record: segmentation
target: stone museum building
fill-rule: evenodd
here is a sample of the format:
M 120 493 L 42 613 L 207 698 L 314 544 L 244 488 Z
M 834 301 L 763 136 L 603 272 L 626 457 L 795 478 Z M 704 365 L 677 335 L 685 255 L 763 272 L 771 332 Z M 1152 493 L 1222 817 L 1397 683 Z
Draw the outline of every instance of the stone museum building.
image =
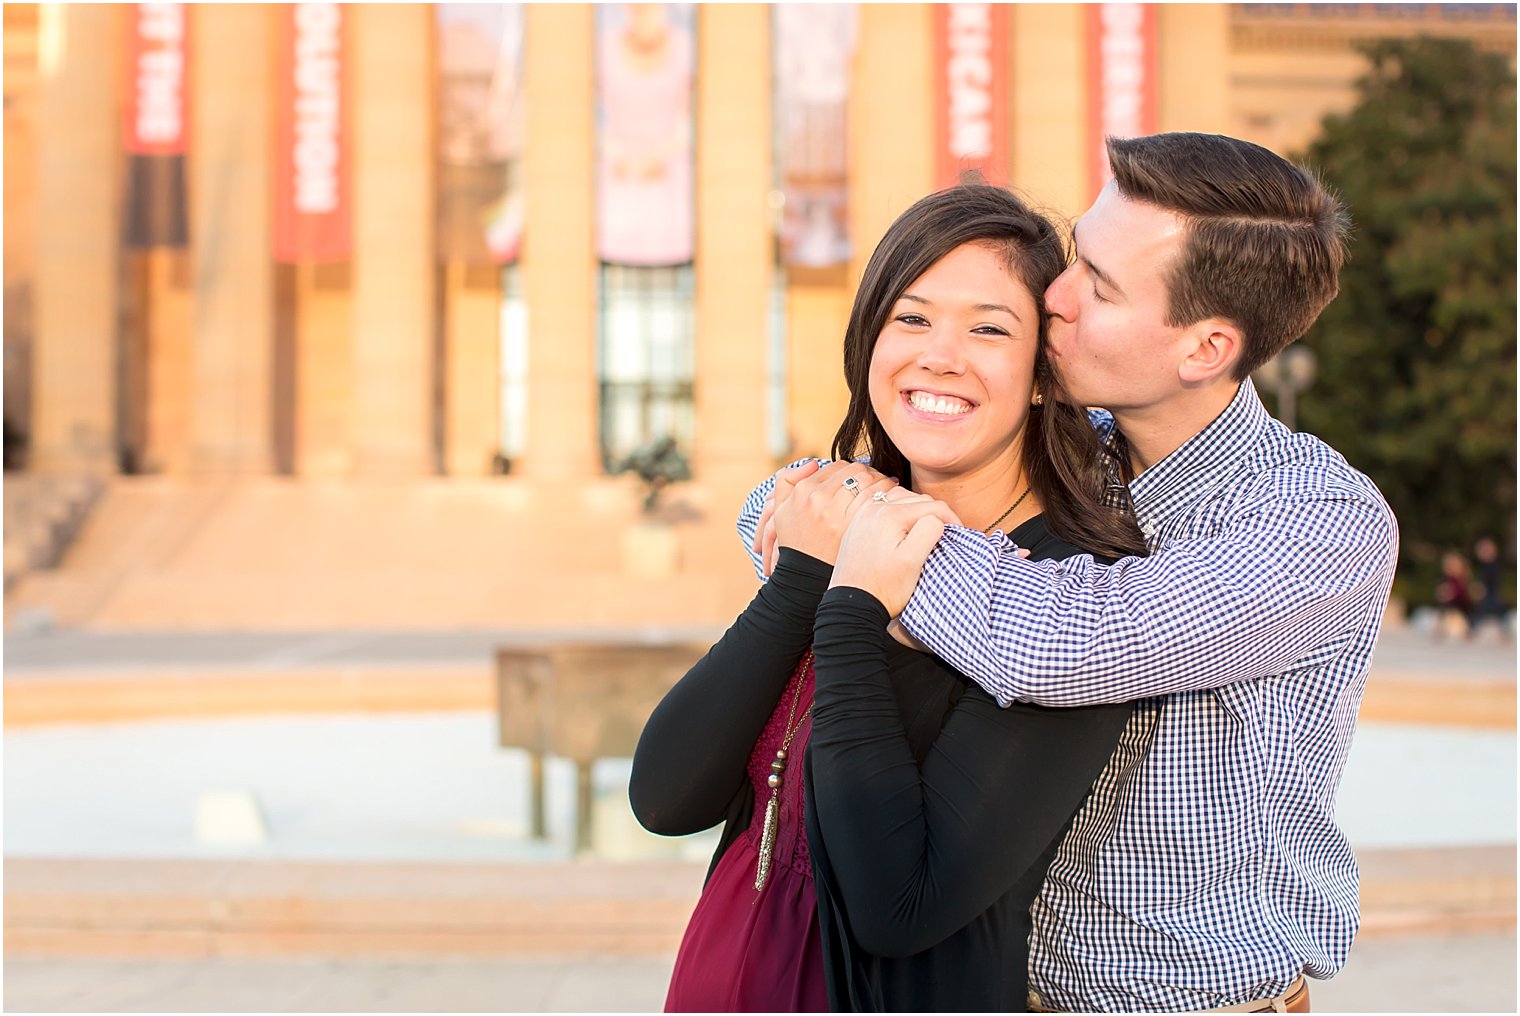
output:
M 57 624 L 168 628 L 724 626 L 755 588 L 731 524 L 744 492 L 781 463 L 828 450 L 846 400 L 839 353 L 854 286 L 877 237 L 909 203 L 970 173 L 1013 186 L 1060 217 L 1079 215 L 1103 183 L 1102 136 L 1180 130 L 1230 133 L 1289 155 L 1306 147 L 1324 116 L 1351 105 L 1365 39 L 1423 34 L 1461 37 L 1514 57 L 1515 7 L 1483 4 L 921 4 L 795 5 L 361 4 L 5 5 L 4 405 L 7 488 L 72 477 L 6 513 L 7 611 L 44 610 Z M 29 526 L 27 516 L 71 496 L 82 524 L 58 567 L 26 539 L 58 542 L 58 526 Z

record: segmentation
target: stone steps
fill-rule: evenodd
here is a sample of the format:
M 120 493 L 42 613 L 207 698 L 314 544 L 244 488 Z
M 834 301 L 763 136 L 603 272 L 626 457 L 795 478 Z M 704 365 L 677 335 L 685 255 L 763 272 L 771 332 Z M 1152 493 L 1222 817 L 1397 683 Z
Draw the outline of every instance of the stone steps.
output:
M 1516 926 L 1516 849 L 1514 845 L 1460 847 L 1363 851 L 1358 856 L 1361 878 L 1362 936 L 1409 934 L 1447 934 L 1465 932 L 1513 930 Z
M 726 627 L 754 594 L 755 582 L 733 530 L 734 512 L 748 491 L 708 484 L 682 484 L 685 520 L 661 532 L 674 539 L 672 573 L 651 576 L 628 551 L 647 551 L 636 486 L 628 476 L 547 487 L 510 478 L 339 482 L 270 477 L 229 480 L 162 477 L 114 477 L 59 569 L 23 575 L 6 594 L 7 622 L 47 612 L 57 627 L 120 631 L 233 631 L 601 626 L 618 627 L 690 625 Z
M 431 663 L 389 666 L 325 665 L 269 669 L 250 666 L 186 670 L 150 669 L 33 671 L 23 676 L 5 676 L 4 726 L 8 728 L 63 723 L 97 723 L 258 715 L 483 710 L 495 709 L 495 679 L 491 666 L 482 664 Z
M 4 725 L 8 727 L 52 723 L 78 723 L 302 712 L 355 712 L 495 708 L 494 670 L 490 663 L 438 663 L 396 665 L 344 663 L 275 668 L 230 665 L 189 668 L 143 667 L 9 670 L 4 680 Z M 1512 677 L 1424 675 L 1373 667 L 1359 716 L 1361 722 L 1415 723 L 1512 730 L 1516 728 L 1516 684 Z
M 373 955 L 399 956 L 660 955 L 674 952 L 700 889 L 704 866 L 685 862 L 638 863 L 550 862 L 517 864 L 17 859 L 5 860 L 5 950 L 10 955 L 134 956 Z
M 4 535 L 3 544 L 4 587 L 7 591 L 24 576 L 35 571 L 54 567 L 60 560 L 102 492 L 103 484 L 92 477 L 11 472 L 6 474 L 3 486 Z
M 685 862 L 400 863 L 245 860 L 127 860 L 7 858 L 4 865 L 6 956 L 177 957 L 330 955 L 335 956 L 667 956 L 674 952 L 701 887 L 704 864 Z M 1515 847 L 1514 846 L 1371 851 L 1363 855 L 1363 937 L 1510 930 L 1515 928 Z

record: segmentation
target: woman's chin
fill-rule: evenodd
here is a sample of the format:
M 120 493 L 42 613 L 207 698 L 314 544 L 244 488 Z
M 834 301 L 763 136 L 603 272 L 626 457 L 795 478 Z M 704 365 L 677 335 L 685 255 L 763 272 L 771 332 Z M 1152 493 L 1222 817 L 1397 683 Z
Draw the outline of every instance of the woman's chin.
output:
M 966 464 L 958 457 L 941 454 L 923 454 L 915 455 L 906 449 L 902 449 L 904 455 L 913 470 L 915 479 L 933 477 L 937 479 L 953 478 L 966 471 Z

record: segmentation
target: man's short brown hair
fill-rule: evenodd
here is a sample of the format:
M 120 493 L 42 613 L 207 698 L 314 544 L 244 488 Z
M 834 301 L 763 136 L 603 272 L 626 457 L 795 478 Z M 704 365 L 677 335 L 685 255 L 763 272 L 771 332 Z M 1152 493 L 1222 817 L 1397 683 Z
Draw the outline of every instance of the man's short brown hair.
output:
M 1168 325 L 1189 325 L 1209 317 L 1225 318 L 1241 329 L 1245 345 L 1233 373 L 1238 381 L 1304 334 L 1337 292 L 1349 220 L 1339 200 L 1309 173 L 1259 145 L 1220 135 L 1170 133 L 1124 139 L 1107 138 L 1107 152 L 1118 189 L 1123 196 L 1177 213 L 1186 220 L 1186 241 L 1169 278 Z

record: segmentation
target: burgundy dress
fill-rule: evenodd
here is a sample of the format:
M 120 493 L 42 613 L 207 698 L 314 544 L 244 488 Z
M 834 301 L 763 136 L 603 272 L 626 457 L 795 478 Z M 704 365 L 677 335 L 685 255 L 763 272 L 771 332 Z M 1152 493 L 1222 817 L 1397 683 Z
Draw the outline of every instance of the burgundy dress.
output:
M 828 1008 L 813 875 L 804 828 L 803 755 L 812 724 L 810 714 L 799 724 L 792 740 L 780 792 L 776 842 L 767 885 L 758 893 L 754 886 L 765 808 L 771 793 L 766 783 L 776 751 L 781 746 L 799 677 L 802 683 L 797 713 L 805 711 L 813 698 L 814 674 L 809 653 L 787 686 L 751 754 L 747 770 L 756 796 L 752 821 L 744 834 L 736 838 L 714 869 L 699 899 L 678 952 L 665 1006 L 666 1012 L 825 1012 Z

